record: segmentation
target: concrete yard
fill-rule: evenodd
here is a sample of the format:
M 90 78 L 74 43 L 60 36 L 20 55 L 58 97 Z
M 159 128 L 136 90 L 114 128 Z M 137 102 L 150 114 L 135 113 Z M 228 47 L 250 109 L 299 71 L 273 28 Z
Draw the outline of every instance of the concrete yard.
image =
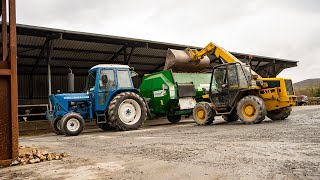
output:
M 53 134 L 49 134 L 38 136 L 26 136 L 20 138 L 20 145 L 33 145 L 46 148 L 50 151 L 59 152 L 67 152 L 70 156 L 58 161 L 45 162 L 29 165 L 12 167 L 0 169 L 0 179 L 23 179 L 27 178 L 34 179 L 320 179 L 320 106 L 294 107 L 292 114 L 287 120 L 279 121 L 266 120 L 257 125 L 245 125 L 240 122 L 226 123 L 219 116 L 212 126 L 198 126 L 190 119 L 184 120 L 180 123 L 175 125 L 169 123 L 165 120 L 148 121 L 142 130 L 119 132 L 104 132 L 100 129 L 88 130 L 75 137 L 57 136 Z

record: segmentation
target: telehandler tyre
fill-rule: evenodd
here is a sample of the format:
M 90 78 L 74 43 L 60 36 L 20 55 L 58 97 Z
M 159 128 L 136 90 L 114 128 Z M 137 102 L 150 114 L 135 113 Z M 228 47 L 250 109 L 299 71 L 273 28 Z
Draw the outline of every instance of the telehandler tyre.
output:
M 174 124 L 179 123 L 179 122 L 181 119 L 181 115 L 176 115 L 172 116 L 167 116 L 168 121 Z
M 62 135 L 64 134 L 61 127 L 61 119 L 62 118 L 58 117 L 54 119 L 54 121 L 49 124 L 51 124 L 51 128 L 53 132 L 57 135 Z
M 215 111 L 212 108 L 208 102 L 200 102 L 194 107 L 193 112 L 193 118 L 196 123 L 196 124 L 201 125 L 211 125 L 214 120 L 215 115 Z
M 63 133 L 67 136 L 75 136 L 79 135 L 82 131 L 84 127 L 85 122 L 83 118 L 80 114 L 73 112 L 72 112 L 63 116 L 61 120 L 61 128 Z
M 279 110 L 269 111 L 267 113 L 267 117 L 268 117 L 272 120 L 283 120 L 287 118 L 291 113 L 292 109 L 289 107 L 284 107 L 286 108 L 277 109 Z
M 222 115 L 222 117 L 225 121 L 229 122 L 233 122 L 239 120 L 239 116 L 237 114 L 235 110 L 230 114 L 228 115 Z
M 140 128 L 143 124 L 147 117 L 147 110 L 146 105 L 142 98 L 140 96 L 133 92 L 122 92 L 114 97 L 111 101 L 108 108 L 108 113 L 109 119 L 112 124 L 112 126 L 116 127 L 119 130 L 134 130 Z
M 264 120 L 267 113 L 265 104 L 263 100 L 259 97 L 251 95 L 243 97 L 238 103 L 237 106 L 237 113 L 241 121 L 246 124 L 256 124 L 260 123 Z

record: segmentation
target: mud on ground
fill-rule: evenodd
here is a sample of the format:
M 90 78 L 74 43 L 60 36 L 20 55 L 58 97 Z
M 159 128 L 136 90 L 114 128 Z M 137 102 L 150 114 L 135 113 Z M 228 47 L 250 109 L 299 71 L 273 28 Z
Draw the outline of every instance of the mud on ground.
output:
M 281 121 L 266 120 L 259 125 L 245 125 L 240 122 L 226 123 L 219 117 L 212 125 L 203 127 L 195 125 L 191 119 L 187 119 L 176 125 L 170 124 L 164 119 L 147 122 L 144 128 L 136 131 L 116 132 L 104 132 L 100 130 L 89 130 L 76 137 L 57 136 L 53 134 L 20 138 L 20 144 L 41 147 L 56 152 L 67 152 L 71 156 L 62 160 L 0 169 L 0 179 L 23 179 L 27 178 L 34 179 L 320 179 L 320 106 L 295 107 L 289 119 Z

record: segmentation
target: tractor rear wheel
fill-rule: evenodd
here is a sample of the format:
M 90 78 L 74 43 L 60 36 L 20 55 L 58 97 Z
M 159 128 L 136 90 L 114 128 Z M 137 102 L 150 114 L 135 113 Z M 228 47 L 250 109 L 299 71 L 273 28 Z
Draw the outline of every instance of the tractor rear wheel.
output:
M 290 107 L 286 107 L 284 108 L 279 109 L 272 111 L 268 111 L 267 113 L 267 117 L 268 117 L 272 120 L 283 120 L 287 118 L 291 113 L 292 109 Z
M 53 132 L 57 135 L 62 135 L 64 134 L 61 127 L 61 119 L 60 117 L 56 117 L 52 123 L 51 121 L 51 128 Z
M 82 131 L 84 127 L 85 122 L 83 118 L 80 114 L 73 112 L 72 112 L 63 116 L 61 120 L 61 126 L 63 131 L 65 135 L 70 136 L 75 136 L 79 135 Z
M 140 96 L 133 92 L 122 92 L 114 97 L 111 101 L 108 108 L 108 113 L 109 119 L 113 126 L 117 128 L 119 130 L 134 130 L 140 128 L 143 124 L 147 117 L 147 110 L 146 105 L 142 98 Z
M 231 114 L 227 115 L 222 115 L 222 117 L 225 121 L 229 122 L 233 122 L 238 120 L 239 118 L 239 117 L 236 112 L 235 109 Z
M 174 124 L 179 123 L 179 122 L 181 119 L 181 115 L 176 115 L 172 116 L 167 116 L 168 121 Z
M 194 107 L 193 112 L 193 118 L 196 123 L 196 124 L 201 125 L 211 125 L 214 120 L 215 115 L 215 111 L 212 109 L 211 105 L 207 102 L 200 102 Z
M 237 113 L 242 122 L 246 124 L 256 124 L 260 123 L 264 120 L 267 113 L 265 104 L 263 100 L 259 97 L 251 95 L 243 97 L 238 103 L 237 108 Z

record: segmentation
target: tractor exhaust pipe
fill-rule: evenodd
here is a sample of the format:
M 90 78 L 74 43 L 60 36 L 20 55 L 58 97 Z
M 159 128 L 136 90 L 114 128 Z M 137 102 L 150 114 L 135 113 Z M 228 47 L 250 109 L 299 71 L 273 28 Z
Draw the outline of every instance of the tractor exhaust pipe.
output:
M 74 74 L 73 74 L 71 69 L 69 67 L 70 73 L 68 73 L 68 91 L 69 93 L 73 93 L 74 91 Z
M 202 59 L 199 61 L 192 61 L 187 51 L 182 50 L 168 49 L 167 52 L 164 70 L 171 69 L 172 69 L 173 72 L 200 72 L 208 67 L 210 63 L 210 59 L 206 56 Z

